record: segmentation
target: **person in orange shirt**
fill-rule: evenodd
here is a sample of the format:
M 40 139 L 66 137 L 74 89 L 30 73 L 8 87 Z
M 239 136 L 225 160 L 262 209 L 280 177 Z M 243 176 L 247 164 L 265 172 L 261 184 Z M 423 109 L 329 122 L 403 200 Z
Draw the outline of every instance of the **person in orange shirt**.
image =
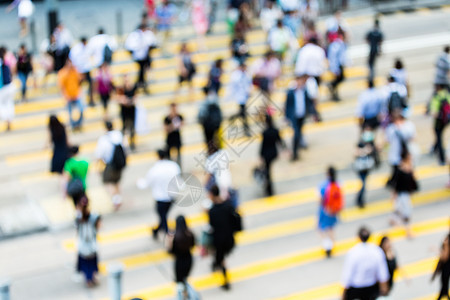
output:
M 84 108 L 80 98 L 82 76 L 76 69 L 72 63 L 70 59 L 68 59 L 65 65 L 58 73 L 58 81 L 61 92 L 63 96 L 67 102 L 67 106 L 71 125 L 73 130 L 80 130 L 82 124 L 83 116 L 83 112 Z M 72 115 L 73 109 L 73 105 L 77 107 L 79 111 L 79 116 L 78 120 L 74 120 Z

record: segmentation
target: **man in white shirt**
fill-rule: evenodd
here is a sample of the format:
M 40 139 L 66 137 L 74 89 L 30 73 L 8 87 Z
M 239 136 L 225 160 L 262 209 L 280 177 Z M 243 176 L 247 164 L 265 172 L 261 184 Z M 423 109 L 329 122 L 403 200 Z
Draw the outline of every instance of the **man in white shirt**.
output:
M 158 150 L 157 152 L 159 159 L 148 172 L 145 178 L 138 181 L 138 187 L 143 189 L 149 186 L 151 187 L 154 200 L 156 200 L 156 208 L 160 221 L 158 226 L 152 230 L 154 239 L 157 239 L 158 231 L 163 230 L 166 234 L 168 233 L 167 216 L 173 200 L 169 193 L 168 187 L 171 180 L 181 173 L 180 168 L 178 164 L 168 159 L 168 155 L 166 151 L 162 150 Z
M 105 124 L 107 131 L 104 135 L 99 138 L 95 154 L 98 161 L 104 164 L 105 166 L 102 177 L 103 182 L 107 187 L 109 191 L 112 196 L 112 201 L 116 209 L 120 207 L 122 200 L 120 189 L 120 182 L 122 174 L 123 169 L 117 169 L 113 167 L 112 162 L 116 145 L 120 145 L 124 151 L 123 134 L 117 130 L 113 130 L 113 124 L 108 121 Z
M 70 50 L 69 57 L 73 64 L 77 70 L 83 77 L 83 81 L 85 81 L 88 83 L 89 105 L 92 106 L 94 105 L 93 98 L 93 85 L 91 77 L 90 72 L 92 68 L 91 59 L 91 55 L 92 53 L 87 44 L 87 38 L 83 36 L 78 44 L 77 44 Z
M 308 43 L 299 50 L 295 67 L 295 74 L 299 75 L 303 74 L 307 74 L 312 77 L 316 79 L 318 86 L 321 82 L 321 76 L 325 69 L 326 55 L 324 50 L 322 47 L 318 46 L 318 42 L 316 38 L 311 38 Z
M 268 42 L 270 49 L 276 53 L 282 60 L 285 54 L 289 50 L 291 46 L 296 40 L 294 35 L 292 31 L 286 26 L 284 26 L 283 21 L 279 19 L 276 24 L 276 26 L 271 29 L 268 34 Z
M 93 36 L 89 41 L 88 46 L 91 49 L 93 57 L 92 65 L 97 68 L 101 66 L 105 62 L 109 64 L 111 63 L 112 54 L 117 48 L 117 43 L 114 37 L 110 36 L 111 35 L 106 34 L 102 28 L 100 28 L 97 35 Z
M 239 105 L 240 109 L 238 113 L 230 117 L 230 121 L 233 122 L 237 118 L 241 118 L 243 123 L 244 131 L 246 136 L 250 136 L 250 132 L 249 127 L 247 120 L 246 104 L 249 98 L 252 85 L 252 81 L 247 71 L 247 66 L 242 62 L 237 69 L 231 73 L 231 80 L 229 90 L 229 96 L 233 98 Z
M 151 48 L 157 46 L 156 38 L 153 32 L 145 25 L 140 25 L 138 29 L 129 34 L 125 42 L 125 48 L 131 52 L 133 60 L 139 65 L 139 71 L 138 80 L 136 86 L 143 88 L 145 93 L 148 94 L 146 79 L 145 77 L 147 69 L 149 69 L 151 65 L 151 61 L 150 52 Z
M 358 117 L 361 128 L 368 126 L 373 129 L 377 129 L 380 124 L 381 115 L 383 108 L 384 104 L 384 100 L 380 92 L 375 88 L 372 80 L 368 80 L 368 88 L 359 95 L 356 114 L 357 118 Z
M 407 102 L 407 98 L 408 94 L 406 86 L 395 81 L 395 78 L 392 76 L 388 76 L 388 83 L 382 91 L 383 95 L 384 102 L 384 106 L 389 114 L 392 114 L 393 111 L 397 109 L 403 110 L 408 107 Z
M 370 300 L 375 300 L 381 295 L 386 295 L 388 291 L 388 287 L 387 283 L 389 279 L 389 273 L 385 256 L 381 248 L 375 245 L 367 243 L 370 236 L 370 231 L 363 226 L 358 233 L 359 238 L 362 242 L 354 246 L 348 253 L 344 265 L 342 282 L 344 291 L 342 299 L 347 300 L 359 299 Z

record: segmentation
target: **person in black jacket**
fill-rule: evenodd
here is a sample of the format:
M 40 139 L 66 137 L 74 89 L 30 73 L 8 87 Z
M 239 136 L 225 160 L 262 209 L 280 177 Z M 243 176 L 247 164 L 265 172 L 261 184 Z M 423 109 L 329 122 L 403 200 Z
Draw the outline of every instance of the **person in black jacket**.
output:
M 235 230 L 234 225 L 234 209 L 229 201 L 222 200 L 219 195 L 219 188 L 215 185 L 213 185 L 210 190 L 210 197 L 213 203 L 212 207 L 209 211 L 209 222 L 212 229 L 212 244 L 215 250 L 215 259 L 213 263 L 213 271 L 220 268 L 224 277 L 224 283 L 221 287 L 224 289 L 229 291 L 230 287 L 227 275 L 225 260 L 225 256 L 231 252 L 235 245 L 234 234 Z
M 285 146 L 280 136 L 278 129 L 274 127 L 272 118 L 267 115 L 266 118 L 266 128 L 263 133 L 263 136 L 260 153 L 261 157 L 264 162 L 265 174 L 266 178 L 265 183 L 265 191 L 267 196 L 273 196 L 273 191 L 272 182 L 270 173 L 272 162 L 277 158 L 278 152 L 277 145 Z
M 195 238 L 193 234 L 187 226 L 185 218 L 182 216 L 178 216 L 176 219 L 176 227 L 174 235 L 169 235 L 168 244 L 169 252 L 175 256 L 175 266 L 176 282 L 179 286 L 178 290 L 180 293 L 185 294 L 187 293 L 187 278 L 191 270 L 192 266 L 192 255 L 191 251 L 195 244 Z

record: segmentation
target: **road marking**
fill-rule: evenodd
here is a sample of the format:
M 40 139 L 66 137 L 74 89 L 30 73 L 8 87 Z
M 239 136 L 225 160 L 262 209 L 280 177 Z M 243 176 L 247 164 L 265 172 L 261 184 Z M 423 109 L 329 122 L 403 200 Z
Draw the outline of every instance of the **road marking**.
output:
M 319 300 L 332 299 L 340 297 L 342 295 L 343 289 L 340 283 L 335 282 L 333 283 L 310 289 L 306 291 L 295 293 L 285 297 L 275 298 L 273 299 L 282 300 L 310 299 Z M 435 257 L 431 257 L 425 259 L 402 266 L 402 268 L 407 275 L 408 273 L 408 278 L 411 279 L 423 276 L 432 273 L 436 265 L 437 260 Z
M 279 223 L 245 231 L 236 235 L 236 240 L 238 245 L 247 245 L 302 233 L 309 231 L 313 231 L 317 226 L 317 216 L 310 216 L 301 219 Z M 126 270 L 142 267 L 158 262 L 163 258 L 167 259 L 169 256 L 165 250 L 157 250 L 149 253 L 145 253 L 124 257 L 114 261 L 100 263 L 100 268 L 101 272 L 106 273 L 106 266 L 113 262 L 118 261 L 124 266 Z M 342 213 L 341 220 L 345 223 L 388 213 L 392 211 L 392 201 L 389 199 L 369 204 L 366 209 L 362 210 L 356 207 L 348 208 Z M 419 205 L 438 202 L 446 199 L 450 196 L 450 192 L 443 190 L 437 190 L 432 192 L 422 193 L 413 198 L 413 203 L 415 207 Z M 149 236 L 149 230 L 147 230 L 147 236 Z M 208 220 L 204 220 L 206 225 Z
M 240 206 L 241 213 L 245 216 L 252 216 L 269 212 L 311 203 L 317 201 L 318 196 L 316 187 L 302 190 L 243 202 Z M 140 225 L 121 230 L 99 234 L 99 243 L 104 244 L 120 243 L 126 240 L 141 238 L 149 234 L 149 227 L 146 225 Z M 419 180 L 423 180 L 440 176 L 445 175 L 448 171 L 446 167 L 421 167 L 416 170 L 415 174 Z M 389 174 L 385 173 L 383 174 L 370 176 L 367 185 L 368 191 L 370 191 L 384 187 Z M 197 227 L 203 225 L 207 220 L 207 216 L 203 213 L 198 213 L 187 218 L 190 227 Z M 355 193 L 360 189 L 360 180 L 350 180 L 343 183 L 342 187 L 347 195 Z M 76 248 L 74 239 L 68 239 L 63 242 L 63 247 L 67 250 L 72 251 Z M 386 203 L 381 203 L 370 207 L 381 209 L 385 208 Z M 450 195 L 450 190 L 446 193 Z M 344 211 L 344 218 L 346 216 Z
M 319 247 L 315 247 L 306 250 L 263 260 L 239 267 L 233 268 L 228 272 L 231 283 L 239 282 L 278 272 L 318 261 L 324 258 L 323 250 Z M 124 298 L 129 298 L 138 297 L 144 299 L 164 298 L 173 296 L 175 289 L 175 283 L 170 283 L 128 294 Z M 441 218 L 441 219 L 426 221 L 412 225 L 412 231 L 416 237 L 444 231 L 448 229 L 448 218 Z M 195 277 L 190 279 L 191 284 L 199 291 L 214 288 L 222 284 L 222 278 L 217 271 L 216 273 Z M 389 229 L 391 230 L 374 233 L 371 240 L 377 240 L 383 235 L 387 235 L 394 241 L 405 239 L 405 232 L 401 229 Z M 358 242 L 355 238 L 340 241 L 336 243 L 334 250 L 336 256 L 343 255 Z

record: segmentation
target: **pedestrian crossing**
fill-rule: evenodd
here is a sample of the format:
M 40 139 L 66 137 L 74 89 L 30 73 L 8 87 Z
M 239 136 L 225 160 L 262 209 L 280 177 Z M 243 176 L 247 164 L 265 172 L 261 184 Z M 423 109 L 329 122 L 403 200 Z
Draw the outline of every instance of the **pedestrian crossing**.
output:
M 175 58 L 161 58 L 159 50 L 155 51 L 155 59 L 150 77 L 158 83 L 150 83 L 151 95 L 140 97 L 141 105 L 147 109 L 152 129 L 151 133 L 138 137 L 137 144 L 153 147 L 164 142 L 164 135 L 161 131 L 161 115 L 166 112 L 167 105 L 175 100 L 184 107 L 180 111 L 188 119 L 182 135 L 190 142 L 183 147 L 183 156 L 190 160 L 204 149 L 199 126 L 195 124 L 196 106 L 203 98 L 200 89 L 205 85 L 205 75 L 212 60 L 220 56 L 226 59 L 224 81 L 228 83 L 233 64 L 229 62 L 228 40 L 224 34 L 207 38 L 208 52 L 194 53 L 194 61 L 199 64 L 197 77 L 194 81 L 195 91 L 191 98 L 184 90 L 174 99 L 172 92 L 176 86 Z M 251 251 L 255 245 L 275 244 L 282 240 L 292 237 L 301 239 L 314 233 L 317 221 L 315 213 L 318 197 L 316 187 L 310 187 L 274 196 L 245 201 L 239 207 L 246 223 L 245 231 L 237 235 L 237 247 Z M 41 143 L 46 139 L 45 128 L 49 112 L 59 112 L 62 121 L 67 122 L 63 99 L 58 95 L 54 76 L 50 81 L 49 93 L 44 97 L 40 90 L 31 91 L 30 96 L 43 97 L 37 101 L 16 105 L 17 117 L 12 134 L 0 136 L 0 141 L 12 146 L 3 157 L 6 168 L 26 168 L 32 164 L 32 171 L 21 173 L 18 177 L 22 185 L 43 184 L 54 178 L 42 168 L 50 160 L 51 152 L 38 147 L 25 151 L 14 151 L 14 147 L 21 148 L 25 145 Z M 435 185 L 448 175 L 448 167 L 437 167 L 427 161 L 416 169 L 417 178 L 426 184 L 424 190 L 414 195 L 412 200 L 415 208 L 434 207 L 444 208 L 433 217 L 413 223 L 413 232 L 417 240 L 435 234 L 445 234 L 449 227 L 448 204 L 450 191 Z M 278 274 L 284 271 L 320 262 L 324 259 L 323 250 L 318 246 L 285 253 L 281 251 L 274 256 L 268 252 L 266 258 L 262 259 L 257 255 L 249 261 L 231 265 L 230 280 L 234 284 Z M 346 76 L 348 81 L 342 84 L 339 92 L 350 97 L 343 103 L 320 102 L 319 110 L 326 114 L 337 111 L 338 115 L 319 123 L 305 125 L 306 134 L 329 132 L 357 127 L 353 116 L 357 96 L 366 86 L 364 78 L 368 74 L 364 67 L 356 65 L 347 69 Z M 359 180 L 344 180 L 343 185 L 348 205 L 341 215 L 342 224 L 349 227 L 357 223 L 386 218 L 393 208 L 391 198 L 382 191 L 389 173 L 385 170 L 373 173 L 369 178 L 367 192 L 376 194 L 376 201 L 370 201 L 363 211 L 352 206 L 353 198 L 360 186 Z M 100 273 L 106 277 L 108 265 L 119 262 L 125 267 L 125 274 L 142 269 L 154 269 L 156 264 L 168 264 L 171 258 L 165 249 L 153 249 L 146 251 L 142 249 L 111 256 L 100 262 Z M 99 236 L 100 258 L 104 249 L 137 242 L 149 244 L 150 230 L 146 222 L 134 226 L 101 232 Z M 96 146 L 95 139 L 103 132 L 102 109 L 87 107 L 85 132 L 74 138 L 80 142 L 83 155 L 92 157 Z M 73 205 L 68 201 L 62 201 L 60 194 L 52 194 L 40 203 L 52 224 L 66 224 L 74 218 Z M 338 282 L 333 281 L 326 284 L 296 291 L 273 299 L 337 299 L 342 288 Z M 127 289 L 123 299 L 138 297 L 144 299 L 166 299 L 174 296 L 175 286 L 172 282 L 159 285 L 151 283 Z M 88 194 L 92 200 L 92 210 L 104 214 L 112 213 L 112 206 L 108 195 L 102 185 L 96 184 L 89 188 Z M 189 280 L 198 291 L 210 290 L 222 284 L 222 276 L 203 269 Z M 403 265 L 411 278 L 418 278 L 430 273 L 435 265 L 435 256 L 429 256 Z M 137 69 L 126 50 L 114 53 L 113 75 L 119 79 L 125 73 L 135 73 Z M 255 58 L 266 52 L 265 35 L 260 29 L 249 34 L 249 43 Z M 135 168 L 156 161 L 155 153 L 142 150 L 129 156 L 129 165 L 134 172 Z M 273 102 L 281 108 L 285 99 L 285 91 L 292 77 L 285 74 L 279 81 L 278 87 L 273 96 Z M 387 234 L 396 242 L 406 240 L 403 228 L 379 229 L 371 240 L 376 242 L 381 235 Z M 339 260 L 357 241 L 353 238 L 343 237 L 337 240 L 334 254 Z M 203 212 L 190 214 L 187 219 L 189 226 L 198 233 L 207 222 L 207 216 Z M 75 255 L 76 245 L 74 239 L 66 239 L 60 245 L 69 255 Z M 294 219 L 286 218 L 270 219 L 271 215 L 282 215 L 285 211 L 299 211 L 299 217 Z M 419 118 L 423 111 L 423 100 L 413 103 L 413 117 Z M 234 103 L 227 102 L 221 105 L 226 116 L 237 110 Z M 294 178 L 300 181 L 308 177 L 308 172 L 302 168 Z M 280 181 L 289 180 L 292 173 L 286 172 L 276 176 Z M 285 140 L 293 135 L 288 127 L 281 131 Z M 180 43 L 169 43 L 169 50 L 175 54 Z M 111 115 L 118 115 L 118 107 L 112 104 Z M 376 79 L 377 86 L 384 83 L 384 75 Z M 323 100 L 329 93 L 323 87 L 321 93 Z M 332 77 L 328 72 L 323 78 L 328 82 Z M 324 154 L 331 149 L 313 149 Z M 340 161 L 335 164 L 339 166 L 349 163 Z M 286 68 L 285 73 L 290 74 L 292 68 Z M 239 181 L 238 187 L 249 181 Z M 91 171 L 92 175 L 98 171 L 95 167 Z M 318 174 L 318 167 L 314 167 L 314 174 Z M 419 299 L 432 299 L 431 295 Z M 116 129 L 121 124 L 115 120 Z M 262 223 L 266 217 L 271 220 Z M 422 152 L 427 150 L 422 144 Z M 334 279 L 339 280 L 339 272 Z M 192 50 L 197 50 L 193 44 Z

